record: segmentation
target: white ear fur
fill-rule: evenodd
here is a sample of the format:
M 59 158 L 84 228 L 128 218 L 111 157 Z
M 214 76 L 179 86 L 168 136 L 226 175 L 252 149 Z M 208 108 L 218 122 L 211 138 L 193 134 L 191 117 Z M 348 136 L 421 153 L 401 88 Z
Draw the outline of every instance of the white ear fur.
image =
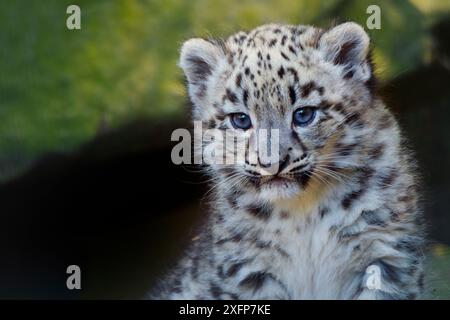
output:
M 195 38 L 186 41 L 182 46 L 180 56 L 179 65 L 183 70 L 188 81 L 189 95 L 194 106 L 194 118 L 201 116 L 203 107 L 209 104 L 208 89 L 214 86 L 214 82 L 219 69 L 226 59 L 225 52 L 221 46 L 199 38 Z
M 369 52 L 370 38 L 361 26 L 353 22 L 348 22 L 337 26 L 323 34 L 319 42 L 319 48 L 324 54 L 326 60 L 338 65 L 343 65 L 346 71 L 354 70 L 360 67 L 366 68 L 365 63 Z
M 210 76 L 219 62 L 219 61 L 224 55 L 222 49 L 218 46 L 210 42 L 200 38 L 193 38 L 185 42 L 182 47 L 180 56 L 179 65 L 183 70 L 187 78 L 190 83 L 198 83 L 207 80 L 208 76 Z

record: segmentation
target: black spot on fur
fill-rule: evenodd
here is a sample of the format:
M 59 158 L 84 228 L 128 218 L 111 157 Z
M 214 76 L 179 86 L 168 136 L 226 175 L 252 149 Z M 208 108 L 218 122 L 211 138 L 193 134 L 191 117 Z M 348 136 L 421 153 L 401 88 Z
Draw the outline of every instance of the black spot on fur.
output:
M 369 167 L 365 167 L 360 169 L 358 175 L 358 182 L 362 188 L 366 187 L 369 183 L 371 179 L 374 174 L 375 170 Z
M 376 211 L 370 211 L 366 210 L 362 212 L 361 215 L 365 222 L 370 225 L 374 225 L 382 227 L 386 226 L 386 222 L 382 220 L 379 216 Z
M 360 183 L 360 188 L 351 192 L 345 196 L 341 203 L 343 208 L 346 209 L 350 208 L 354 201 L 358 199 L 365 193 L 367 189 L 367 185 L 368 185 L 374 173 L 374 170 L 370 168 L 364 168 L 360 170 L 358 180 L 359 185 Z
M 377 183 L 379 187 L 384 188 L 389 188 L 395 181 L 398 176 L 398 170 L 395 168 L 393 168 L 388 171 L 389 172 L 383 173 L 382 173 L 378 176 L 378 180 Z
M 346 195 L 342 201 L 342 207 L 347 210 L 351 206 L 354 201 L 358 199 L 361 195 L 361 191 L 359 190 L 355 191 L 354 191 Z
M 252 292 L 255 292 L 258 290 L 263 286 L 265 281 L 267 280 L 268 276 L 265 272 L 254 272 L 252 273 L 251 273 L 242 280 L 239 284 L 239 286 L 245 289 L 249 289 L 254 291 Z
M 320 217 L 322 218 L 329 213 L 329 209 L 326 207 L 323 208 L 322 207 L 319 213 Z
M 294 81 L 297 82 L 299 82 L 299 79 L 298 74 L 296 70 L 292 68 L 287 68 L 287 71 L 294 77 Z
M 280 79 L 282 79 L 285 73 L 285 69 L 281 66 L 278 71 L 278 75 Z
M 214 119 L 210 119 L 208 122 L 207 128 L 210 129 L 212 129 L 216 127 L 216 120 Z
M 374 147 L 374 148 L 369 151 L 369 156 L 371 160 L 378 160 L 383 154 L 385 146 L 384 144 L 379 144 Z
M 249 98 L 248 90 L 244 90 L 243 93 L 243 102 L 246 107 L 248 107 L 248 96 Z
M 422 241 L 423 240 L 412 237 L 406 237 L 401 239 L 396 243 L 395 248 L 397 250 L 408 253 L 409 254 L 420 255 L 421 252 L 423 248 L 422 247 Z
M 301 172 L 295 175 L 295 177 L 296 181 L 300 184 L 299 185 L 303 187 L 303 188 L 306 187 L 306 186 L 310 180 L 311 176 L 311 172 Z
M 283 52 L 281 52 L 281 55 L 285 60 L 290 61 L 289 57 Z
M 312 91 L 316 91 L 320 94 L 318 95 L 323 95 L 324 91 L 324 88 L 320 86 L 317 86 L 315 82 L 314 81 L 310 81 L 301 87 L 302 94 L 301 92 L 301 94 L 303 98 L 308 97 Z
M 226 99 L 228 99 L 231 103 L 236 104 L 237 104 L 238 100 L 237 96 L 230 90 L 228 89 L 226 89 Z
M 347 72 L 346 72 L 343 78 L 346 80 L 348 80 L 352 78 L 354 74 L 354 72 L 355 71 L 351 70 Z
M 285 211 L 281 211 L 280 214 L 281 219 L 285 219 L 289 218 L 289 212 Z
M 271 205 L 266 205 L 258 203 L 254 203 L 254 204 L 249 205 L 246 207 L 246 211 L 252 215 L 260 219 L 265 220 L 266 220 L 271 216 L 273 209 Z
M 216 245 L 221 245 L 230 242 L 238 242 L 242 240 L 243 239 L 243 235 L 239 233 L 237 233 L 229 237 L 220 239 L 215 242 Z
M 359 127 L 363 125 L 360 115 L 356 113 L 354 113 L 347 117 L 347 118 L 345 121 L 346 124 L 350 126 L 357 126 Z
M 337 112 L 342 113 L 343 109 L 343 105 L 342 103 L 338 103 L 333 105 L 333 110 L 335 110 Z
M 266 241 L 256 240 L 255 245 L 258 249 L 267 249 L 272 247 L 270 241 Z
M 337 143 L 335 146 L 336 153 L 339 153 L 340 156 L 347 156 L 351 155 L 354 150 L 358 145 L 356 143 L 350 144 L 345 144 Z
M 211 282 L 210 285 L 209 290 L 211 294 L 214 299 L 219 299 L 221 296 L 223 292 L 221 288 L 216 284 L 213 282 Z
M 207 90 L 207 86 L 203 83 L 201 83 L 198 88 L 196 92 L 196 96 L 201 99 L 202 98 L 205 96 Z
M 231 193 L 229 194 L 228 194 L 226 198 L 228 202 L 233 209 L 236 209 L 237 207 L 237 198 L 235 194 Z
M 379 119 L 377 127 L 378 130 L 383 130 L 391 127 L 394 125 L 394 121 L 392 116 L 390 114 L 386 113 Z
M 296 93 L 295 89 L 291 86 L 289 86 L 289 95 L 291 102 L 291 103 L 293 106 L 296 102 Z
M 277 245 L 274 246 L 274 247 L 279 254 L 285 258 L 289 258 L 290 256 L 286 251 L 279 246 Z
M 235 80 L 236 85 L 238 88 L 241 87 L 242 78 L 242 74 L 241 73 L 238 73 L 237 77 L 236 75 L 236 82 Z
M 222 279 L 225 278 L 225 273 L 224 275 L 223 267 L 224 266 L 220 265 L 217 268 L 217 273 L 218 277 Z
M 249 262 L 249 260 L 243 260 L 232 264 L 228 269 L 226 273 L 226 276 L 229 277 L 234 276 L 243 266 Z
M 297 53 L 295 49 L 290 45 L 288 47 L 289 51 L 296 55 Z
M 218 110 L 215 116 L 217 120 L 222 121 L 225 119 L 226 115 L 223 110 Z

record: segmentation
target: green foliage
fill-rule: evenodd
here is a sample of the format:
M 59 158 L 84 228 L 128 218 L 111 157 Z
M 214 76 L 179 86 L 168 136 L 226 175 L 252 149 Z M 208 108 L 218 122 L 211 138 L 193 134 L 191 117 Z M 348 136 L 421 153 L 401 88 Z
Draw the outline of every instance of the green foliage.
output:
M 450 299 L 450 287 L 449 283 L 450 275 L 450 248 L 444 245 L 440 244 L 436 244 L 431 248 L 428 260 L 428 264 L 426 270 L 426 278 L 428 283 L 429 289 L 429 298 L 434 299 Z
M 369 4 L 379 4 L 382 10 L 382 30 L 370 32 L 376 45 L 375 58 L 381 69 L 383 78 L 387 79 L 413 68 L 424 60 L 427 34 L 425 28 L 427 16 L 435 16 L 434 10 L 419 8 L 407 1 L 341 0 L 324 1 L 308 0 L 267 0 L 259 1 L 225 0 L 211 1 L 157 0 L 76 1 L 82 10 L 82 30 L 70 31 L 65 27 L 66 9 L 71 1 L 51 0 L 43 1 L 18 0 L 3 3 L 0 12 L 0 179 L 5 178 L 46 152 L 72 150 L 95 135 L 101 126 L 116 127 L 132 119 L 140 117 L 172 118 L 185 111 L 186 97 L 181 73 L 177 66 L 178 50 L 183 40 L 193 36 L 224 36 L 241 29 L 250 29 L 262 23 L 275 22 L 329 26 L 332 20 L 354 20 L 364 25 L 367 18 L 366 9 Z

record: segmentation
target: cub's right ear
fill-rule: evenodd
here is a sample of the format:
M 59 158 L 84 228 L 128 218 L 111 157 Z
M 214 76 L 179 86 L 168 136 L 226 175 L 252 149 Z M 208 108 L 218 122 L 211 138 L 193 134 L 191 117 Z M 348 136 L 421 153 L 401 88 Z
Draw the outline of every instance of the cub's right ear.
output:
M 214 83 L 215 77 L 222 63 L 226 61 L 225 53 L 222 46 L 199 38 L 194 38 L 185 42 L 182 47 L 180 56 L 179 65 L 183 70 L 187 78 L 189 87 L 189 95 L 194 105 L 197 109 L 208 103 L 208 90 Z

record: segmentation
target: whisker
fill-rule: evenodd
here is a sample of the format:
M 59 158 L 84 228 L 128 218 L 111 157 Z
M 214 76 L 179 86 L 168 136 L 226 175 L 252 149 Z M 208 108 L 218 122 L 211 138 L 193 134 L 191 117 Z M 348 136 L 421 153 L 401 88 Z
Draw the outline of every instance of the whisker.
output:
M 343 180 L 338 176 L 330 172 L 332 171 L 328 170 L 327 170 L 323 168 L 316 167 L 315 170 L 316 171 L 320 173 L 326 174 L 325 175 L 330 177 L 339 182 L 343 183 Z

